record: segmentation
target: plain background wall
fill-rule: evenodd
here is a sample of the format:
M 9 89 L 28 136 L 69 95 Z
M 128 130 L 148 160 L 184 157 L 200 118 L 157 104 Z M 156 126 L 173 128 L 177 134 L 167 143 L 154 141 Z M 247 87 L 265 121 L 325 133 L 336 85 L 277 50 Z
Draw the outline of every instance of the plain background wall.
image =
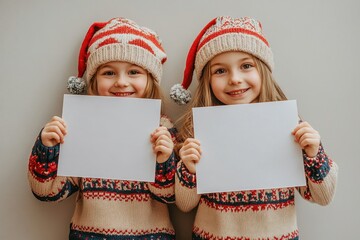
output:
M 190 0 L 174 1 L 164 0 L 64 1 L 34 0 L 30 1 L 10 0 L 0 0 L 0 151 L 0 182 L 1 186 L 0 211 L 0 239 L 50 239 L 54 240 L 67 239 L 69 223 L 74 206 L 75 196 L 60 203 L 46 203 L 36 200 L 29 189 L 27 179 L 27 162 L 31 148 L 40 129 L 53 115 L 61 115 L 62 100 L 68 77 L 77 74 L 77 59 L 79 47 L 90 24 L 95 21 L 105 21 L 113 17 L 122 16 L 135 20 L 138 24 L 150 27 L 159 33 L 168 56 L 161 85 L 166 94 L 174 83 L 181 82 L 187 51 L 193 40 L 206 23 L 218 15 L 253 16 L 262 22 L 265 34 L 271 45 L 275 58 L 275 77 L 289 99 L 297 99 L 300 115 L 309 122 L 320 132 L 325 149 L 340 167 L 337 192 L 333 202 L 328 207 L 322 207 L 306 202 L 297 195 L 298 222 L 302 239 L 308 240 L 315 239 L 321 240 L 354 239 L 359 235 L 360 196 L 359 185 L 360 160 L 358 151 L 360 130 L 359 126 L 360 114 L 359 100 L 360 32 L 360 3 L 356 0 L 296 1 L 274 0 L 270 1 Z M 186 214 L 179 212 L 175 207 L 171 207 L 171 213 L 180 240 L 190 239 L 191 226 L 194 213 Z M 166 106 L 166 113 L 175 120 L 185 109 L 170 102 Z

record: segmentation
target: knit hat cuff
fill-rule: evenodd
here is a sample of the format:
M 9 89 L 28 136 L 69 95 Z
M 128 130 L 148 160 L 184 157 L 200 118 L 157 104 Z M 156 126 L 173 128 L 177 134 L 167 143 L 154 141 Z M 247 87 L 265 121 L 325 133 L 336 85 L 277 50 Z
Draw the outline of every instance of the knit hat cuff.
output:
M 242 51 L 250 54 L 255 56 L 264 62 L 269 68 L 272 71 L 274 67 L 273 54 L 271 50 L 265 43 L 254 36 L 234 33 L 228 33 L 220 36 L 210 41 L 203 46 L 198 50 L 195 62 L 195 66 L 196 76 L 199 81 L 202 71 L 205 66 L 212 58 L 221 53 L 229 51 Z
M 110 45 L 106 45 L 97 49 L 96 51 L 91 54 L 87 62 L 86 74 L 86 78 L 87 82 L 91 79 L 96 72 L 97 68 L 103 64 L 113 61 L 120 61 L 129 62 L 137 65 L 145 69 L 150 72 L 156 81 L 160 83 L 162 74 L 162 65 L 158 58 L 147 50 L 137 46 L 128 44 L 112 44 Z

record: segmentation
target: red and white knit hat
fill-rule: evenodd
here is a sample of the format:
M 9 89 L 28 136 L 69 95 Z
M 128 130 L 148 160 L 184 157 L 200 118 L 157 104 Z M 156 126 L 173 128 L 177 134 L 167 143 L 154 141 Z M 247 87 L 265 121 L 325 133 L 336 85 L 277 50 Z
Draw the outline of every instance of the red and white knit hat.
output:
M 212 58 L 221 53 L 231 51 L 240 51 L 248 53 L 262 60 L 272 72 L 274 66 L 273 55 L 269 45 L 262 32 L 262 28 L 261 23 L 254 19 L 247 17 L 237 18 L 233 18 L 226 16 L 220 16 L 210 21 L 201 31 L 193 43 L 188 53 L 184 72 L 183 83 L 172 86 L 170 93 L 170 97 L 179 104 L 185 104 L 189 102 L 191 98 L 190 90 L 187 90 L 191 83 L 193 76 L 194 70 L 199 81 L 204 67 Z
M 86 85 L 96 72 L 98 67 L 105 63 L 113 61 L 123 61 L 135 64 L 145 69 L 150 72 L 156 81 L 160 82 L 162 74 L 162 65 L 167 59 L 166 54 L 161 44 L 161 41 L 155 32 L 147 28 L 137 25 L 134 21 L 123 18 L 114 18 L 106 22 L 96 22 L 91 25 L 84 39 L 79 53 L 78 66 L 78 77 L 70 77 L 68 81 L 68 90 L 72 93 L 79 94 L 85 90 Z M 83 80 L 84 74 L 86 82 Z

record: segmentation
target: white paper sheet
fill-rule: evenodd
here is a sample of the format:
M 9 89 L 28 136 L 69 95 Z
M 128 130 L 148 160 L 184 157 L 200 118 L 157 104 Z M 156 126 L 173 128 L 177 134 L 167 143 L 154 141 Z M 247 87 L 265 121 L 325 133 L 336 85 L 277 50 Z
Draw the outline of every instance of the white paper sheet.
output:
M 161 101 L 152 99 L 126 98 L 94 96 L 64 95 L 63 108 L 63 118 L 67 124 L 68 128 L 68 133 L 65 138 L 65 143 L 61 145 L 59 158 L 58 175 L 63 176 L 90 177 L 99 178 L 129 180 L 145 181 L 149 181 L 153 182 L 155 178 L 155 166 L 156 162 L 152 147 L 150 140 L 150 134 L 159 126 Z
M 193 108 L 195 138 L 200 139 L 202 151 L 202 158 L 196 167 L 197 171 L 197 190 L 199 194 L 204 193 L 264 189 L 306 185 L 301 147 L 294 141 L 292 131 L 298 123 L 297 105 L 295 100 L 286 101 L 263 103 L 231 105 L 212 107 Z

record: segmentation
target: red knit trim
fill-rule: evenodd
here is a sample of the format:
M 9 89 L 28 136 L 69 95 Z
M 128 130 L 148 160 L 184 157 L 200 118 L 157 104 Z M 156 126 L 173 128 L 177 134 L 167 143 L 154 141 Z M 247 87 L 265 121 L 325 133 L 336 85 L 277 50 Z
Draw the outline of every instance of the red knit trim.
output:
M 229 236 L 221 237 L 222 236 L 217 236 L 209 232 L 202 230 L 198 227 L 194 227 L 192 232 L 204 239 L 213 240 L 284 240 L 293 239 L 299 236 L 299 231 L 297 230 L 294 231 L 280 236 L 266 237 L 253 238 L 242 236 L 237 236 L 233 237 Z
M 122 194 L 113 192 L 105 191 L 91 191 L 87 192 L 83 192 L 83 197 L 86 199 L 97 199 L 113 201 L 121 201 L 130 202 L 134 201 L 141 202 L 146 202 L 150 200 L 150 195 L 147 193 L 139 194 L 141 193 L 132 193 Z
M 79 53 L 78 62 L 78 77 L 82 77 L 85 71 L 86 67 L 86 62 L 88 58 L 88 54 L 87 53 L 89 45 L 89 43 L 94 34 L 100 29 L 104 27 L 108 22 L 94 22 L 89 28 L 82 43 Z
M 132 34 L 137 35 L 146 39 L 150 40 L 155 46 L 163 51 L 165 51 L 164 50 L 160 44 L 159 44 L 157 39 L 154 35 L 150 34 L 149 35 L 145 34 L 141 31 L 137 30 L 134 28 L 127 26 L 119 26 L 119 27 L 100 33 L 92 38 L 89 44 L 89 46 L 91 45 L 99 39 L 108 36 L 112 34 Z
M 214 18 L 202 29 L 194 41 L 187 55 L 186 63 L 183 78 L 182 85 L 184 89 L 188 89 L 192 81 L 192 78 L 195 65 L 195 59 L 198 47 L 199 44 L 201 39 L 205 33 L 210 27 L 216 23 L 216 18 Z
M 129 41 L 129 45 L 130 44 L 136 45 L 148 50 L 150 52 L 154 55 L 155 55 L 154 51 L 153 50 L 147 43 L 140 39 L 135 39 L 131 41 Z
M 105 39 L 104 41 L 100 43 L 98 47 L 100 48 L 101 47 L 106 45 L 111 44 L 119 43 L 119 41 L 112 37 Z
M 254 36 L 258 38 L 264 42 L 268 47 L 269 45 L 269 44 L 265 38 L 261 35 L 255 32 L 242 28 L 228 28 L 230 29 L 225 29 L 218 31 L 214 32 L 216 33 L 211 34 L 207 37 L 199 44 L 198 49 L 198 50 L 208 42 L 213 39 L 221 35 L 228 33 L 242 33 Z
M 144 230 L 124 229 L 126 230 L 110 229 L 100 228 L 89 226 L 82 226 L 74 224 L 72 224 L 72 229 L 80 231 L 97 233 L 101 234 L 110 235 L 108 234 L 115 235 L 144 235 L 153 233 L 157 233 L 161 232 L 170 234 L 174 235 L 175 233 L 176 232 L 172 229 L 166 228 L 157 228 Z
M 250 210 L 256 212 L 261 211 L 272 210 L 276 210 L 285 208 L 289 206 L 293 206 L 295 202 L 294 203 L 294 199 L 289 199 L 288 201 L 277 203 L 265 203 L 251 204 L 233 205 L 219 204 L 212 202 L 209 201 L 201 197 L 200 204 L 202 203 L 206 205 L 211 208 L 221 212 L 245 212 Z
M 33 178 L 38 182 L 42 183 L 49 182 L 53 181 L 56 177 L 56 175 L 55 175 L 51 177 L 46 178 L 42 178 L 36 175 L 34 172 L 30 171 L 30 173 L 32 177 Z
M 29 159 L 29 163 L 28 168 L 30 172 L 31 172 L 33 176 L 37 181 L 44 182 L 49 180 L 49 178 L 45 178 L 47 179 L 37 177 L 36 175 L 40 175 L 46 177 L 50 175 L 54 175 L 55 177 L 54 172 L 58 171 L 57 170 L 57 165 L 55 162 L 45 163 L 41 163 L 36 160 L 38 160 L 38 156 L 36 155 L 31 155 Z M 53 176 L 52 179 L 54 178 Z

